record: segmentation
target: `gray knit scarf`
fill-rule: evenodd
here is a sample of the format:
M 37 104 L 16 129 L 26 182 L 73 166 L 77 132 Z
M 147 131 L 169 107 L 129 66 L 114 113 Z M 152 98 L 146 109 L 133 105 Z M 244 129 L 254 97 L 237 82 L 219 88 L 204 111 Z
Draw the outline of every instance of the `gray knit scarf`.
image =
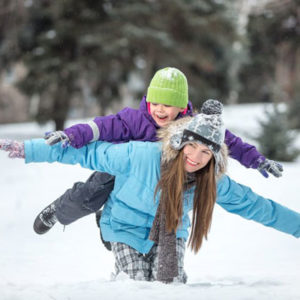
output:
M 178 265 L 176 249 L 176 235 L 173 231 L 169 233 L 166 229 L 166 215 L 164 206 L 160 201 L 150 233 L 149 238 L 151 240 L 158 244 L 158 263 L 157 280 L 166 283 L 172 282 L 175 277 L 178 276 Z
M 166 227 L 166 218 L 165 205 L 160 201 L 153 223 L 149 236 L 149 239 L 153 241 L 158 244 L 158 265 L 157 280 L 166 283 L 172 282 L 175 277 L 178 276 L 178 262 L 176 248 L 176 234 L 174 231 L 170 232 L 167 232 Z M 195 178 L 194 174 L 188 174 L 184 190 L 190 187 L 195 183 Z

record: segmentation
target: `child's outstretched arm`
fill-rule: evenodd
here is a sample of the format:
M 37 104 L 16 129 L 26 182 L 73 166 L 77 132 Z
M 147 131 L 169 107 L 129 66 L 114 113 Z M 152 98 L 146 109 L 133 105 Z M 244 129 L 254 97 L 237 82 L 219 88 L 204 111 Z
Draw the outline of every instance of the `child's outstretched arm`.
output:
M 236 136 L 228 130 L 226 130 L 225 138 L 225 142 L 228 147 L 230 157 L 231 157 L 237 160 L 243 165 L 248 168 L 256 169 L 265 177 L 269 177 L 269 173 L 277 177 L 283 176 L 282 175 L 283 168 L 281 164 L 275 161 L 267 159 L 257 150 L 255 146 L 248 144 L 243 142 L 242 139 Z
M 228 130 L 226 130 L 225 135 L 225 143 L 229 150 L 229 155 L 233 158 L 237 160 L 243 165 L 248 168 L 256 169 L 265 177 L 269 177 L 269 172 L 276 177 L 282 176 L 283 166 L 277 162 L 267 159 L 259 152 L 257 150 L 255 146 L 245 143 L 240 138 L 236 136 Z M 204 102 L 200 112 L 206 111 L 210 111 L 211 114 L 216 113 L 217 108 L 223 105 L 218 101 L 213 99 L 209 99 Z
M 125 142 L 130 140 L 151 141 L 156 141 L 156 131 L 150 120 L 144 120 L 148 117 L 141 111 L 129 108 L 125 108 L 115 115 L 97 117 L 92 121 L 85 124 L 77 124 L 65 129 L 62 131 L 55 131 L 46 134 L 45 139 L 50 146 L 62 141 L 64 146 L 70 145 L 75 148 L 80 148 L 87 144 L 97 140 L 112 142 Z

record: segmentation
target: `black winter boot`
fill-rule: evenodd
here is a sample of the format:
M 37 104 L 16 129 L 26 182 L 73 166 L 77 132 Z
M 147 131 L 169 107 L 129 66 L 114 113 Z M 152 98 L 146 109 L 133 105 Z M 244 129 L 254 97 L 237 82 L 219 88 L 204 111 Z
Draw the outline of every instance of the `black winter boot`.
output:
M 102 210 L 100 210 L 96 212 L 96 223 L 99 229 L 100 233 L 100 237 L 102 242 L 106 248 L 107 250 L 111 251 L 111 243 L 106 241 L 103 240 L 105 239 L 103 239 L 100 227 L 100 220 L 102 212 Z
M 53 202 L 41 211 L 36 218 L 33 225 L 34 231 L 38 234 L 43 234 L 47 232 L 54 226 L 57 221 L 57 219 L 55 213 L 56 209 L 55 206 L 55 202 Z

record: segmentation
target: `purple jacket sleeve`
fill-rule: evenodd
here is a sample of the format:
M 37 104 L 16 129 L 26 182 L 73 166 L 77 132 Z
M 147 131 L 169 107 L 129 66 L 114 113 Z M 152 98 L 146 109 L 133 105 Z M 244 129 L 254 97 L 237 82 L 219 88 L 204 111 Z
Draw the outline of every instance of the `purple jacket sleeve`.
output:
M 92 126 L 88 123 L 86 124 L 77 124 L 65 129 L 64 130 L 64 131 L 68 137 L 69 137 L 71 146 L 78 149 L 89 143 L 93 141 L 93 131 Z
M 155 124 L 151 119 L 151 117 L 138 110 L 126 108 L 115 115 L 96 117 L 93 121 L 86 124 L 78 124 L 65 129 L 64 131 L 68 136 L 70 140 L 70 144 L 75 148 L 80 148 L 89 143 L 98 140 L 112 142 L 125 142 L 130 140 L 149 141 L 156 141 L 156 128 Z
M 256 169 L 261 162 L 265 160 L 265 157 L 259 152 L 258 151 L 255 146 L 248 144 L 243 142 L 242 139 L 236 136 L 228 130 L 226 128 L 225 137 L 225 142 L 229 150 L 229 156 L 237 160 L 243 165 L 248 168 L 251 168 Z
M 156 141 L 156 127 L 153 121 L 151 121 L 151 117 L 138 110 L 130 108 L 125 108 L 115 115 L 112 115 L 104 117 L 98 117 L 94 119 L 94 121 L 99 129 L 100 135 L 99 140 L 102 140 L 110 142 L 125 142 L 130 140 L 147 141 Z

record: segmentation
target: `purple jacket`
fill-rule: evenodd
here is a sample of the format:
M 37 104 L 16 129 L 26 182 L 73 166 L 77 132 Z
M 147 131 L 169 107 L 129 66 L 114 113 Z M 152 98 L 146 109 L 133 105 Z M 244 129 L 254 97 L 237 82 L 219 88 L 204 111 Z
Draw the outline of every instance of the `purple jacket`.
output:
M 126 107 L 115 115 L 97 117 L 92 121 L 86 124 L 78 124 L 70 127 L 64 130 L 70 139 L 71 145 L 75 148 L 80 148 L 91 142 L 99 140 L 118 143 L 132 140 L 141 141 L 157 141 L 156 135 L 156 131 L 159 127 L 148 112 L 146 98 L 144 95 L 138 110 Z M 264 156 L 258 152 L 254 146 L 243 142 L 240 138 L 236 136 L 226 129 L 225 138 L 225 142 L 228 147 L 230 156 L 238 161 L 247 168 L 257 168 L 259 163 L 265 160 Z M 190 101 L 188 104 L 188 110 L 184 116 L 181 112 L 176 119 L 181 118 L 187 115 L 192 116 L 193 114 L 193 109 Z

